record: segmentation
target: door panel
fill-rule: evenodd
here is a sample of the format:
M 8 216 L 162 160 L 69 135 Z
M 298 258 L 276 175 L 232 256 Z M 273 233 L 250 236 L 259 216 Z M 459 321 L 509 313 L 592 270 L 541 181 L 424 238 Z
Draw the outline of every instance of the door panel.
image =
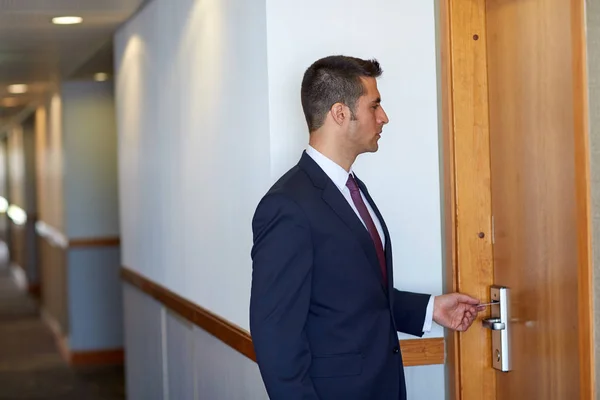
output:
M 578 270 L 578 236 L 575 155 L 576 136 L 583 133 L 575 131 L 573 51 L 571 2 L 564 0 L 488 0 L 486 4 L 492 205 L 495 229 L 494 252 L 494 284 L 510 287 L 511 291 L 511 321 L 512 371 L 508 373 L 496 372 L 497 399 L 576 399 L 580 397 L 579 373 Z

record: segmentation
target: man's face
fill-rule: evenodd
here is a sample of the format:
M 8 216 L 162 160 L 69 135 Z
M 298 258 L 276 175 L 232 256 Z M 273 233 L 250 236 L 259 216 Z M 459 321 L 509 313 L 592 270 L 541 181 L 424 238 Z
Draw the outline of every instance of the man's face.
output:
M 383 126 L 389 122 L 389 120 L 381 105 L 381 97 L 377 87 L 377 82 L 375 78 L 361 78 L 366 93 L 360 97 L 355 107 L 354 120 L 350 121 L 347 133 L 348 144 L 356 151 L 357 155 L 366 152 L 376 152 L 378 149 L 378 141 L 381 136 Z

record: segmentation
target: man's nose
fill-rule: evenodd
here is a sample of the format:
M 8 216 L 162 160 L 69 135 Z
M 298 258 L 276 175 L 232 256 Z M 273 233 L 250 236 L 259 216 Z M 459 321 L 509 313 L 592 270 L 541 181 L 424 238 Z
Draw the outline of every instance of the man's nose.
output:
M 384 125 L 388 123 L 389 123 L 389 119 L 385 111 L 381 107 L 382 114 L 380 118 L 381 123 Z

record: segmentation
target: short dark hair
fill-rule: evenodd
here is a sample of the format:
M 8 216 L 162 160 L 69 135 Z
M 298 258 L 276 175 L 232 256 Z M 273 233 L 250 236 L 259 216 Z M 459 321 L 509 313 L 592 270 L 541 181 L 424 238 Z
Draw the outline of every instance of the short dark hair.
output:
M 301 100 L 303 109 L 310 133 L 316 130 L 323 125 L 327 114 L 333 105 L 339 102 L 345 104 L 354 113 L 357 101 L 364 93 L 364 88 L 361 78 L 366 77 L 378 78 L 383 72 L 378 61 L 374 59 L 370 60 L 365 60 L 353 57 L 339 55 L 326 57 L 316 61 L 307 69 L 304 75 L 301 88 Z

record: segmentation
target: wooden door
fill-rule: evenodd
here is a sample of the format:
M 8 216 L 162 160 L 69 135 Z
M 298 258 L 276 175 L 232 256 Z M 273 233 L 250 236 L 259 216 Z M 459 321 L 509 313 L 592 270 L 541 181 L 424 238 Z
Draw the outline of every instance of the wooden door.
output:
M 452 175 L 446 179 L 454 190 L 454 198 L 445 206 L 453 214 L 455 231 L 449 234 L 454 251 L 453 287 L 488 300 L 490 283 L 511 288 L 510 318 L 512 371 L 505 373 L 491 369 L 490 331 L 477 325 L 469 333 L 449 338 L 455 386 L 451 397 L 468 400 L 567 399 L 593 399 L 593 363 L 590 237 L 587 107 L 587 93 L 585 71 L 584 0 L 449 0 L 447 9 L 448 57 L 449 94 L 446 99 L 447 132 L 455 141 L 446 145 L 446 154 L 451 153 Z M 473 184 L 483 195 L 467 188 Z
M 578 221 L 577 207 L 586 207 L 587 198 L 579 198 L 577 189 L 576 144 L 587 133 L 577 129 L 575 108 L 581 105 L 580 93 L 577 89 L 576 64 L 573 40 L 572 3 L 564 0 L 487 0 L 486 5 L 492 213 L 494 226 L 493 255 L 495 284 L 509 287 L 512 293 L 510 323 L 513 373 L 496 373 L 497 399 L 576 399 L 581 398 L 579 338 L 587 327 L 580 324 L 578 312 L 581 299 L 579 295 L 579 231 L 587 226 L 587 221 Z

